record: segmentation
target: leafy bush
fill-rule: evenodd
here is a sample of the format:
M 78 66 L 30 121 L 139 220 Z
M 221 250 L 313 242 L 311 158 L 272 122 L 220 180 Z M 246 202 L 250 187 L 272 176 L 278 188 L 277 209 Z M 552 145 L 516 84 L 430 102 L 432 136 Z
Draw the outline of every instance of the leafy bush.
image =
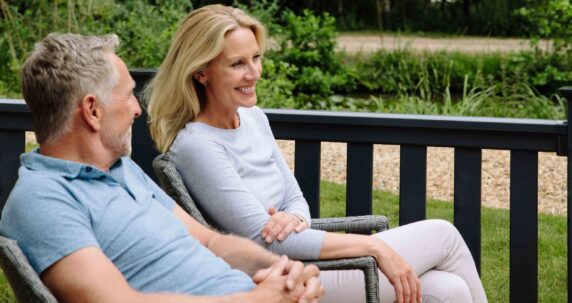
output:
M 157 67 L 162 62 L 172 36 L 179 22 L 193 8 L 189 0 L 159 0 L 155 1 L 145 0 L 116 1 L 112 0 L 95 1 L 79 0 L 70 0 L 63 2 L 42 0 L 14 1 L 0 0 L 1 13 L 0 18 L 0 84 L 0 94 L 12 96 L 15 92 L 19 91 L 18 75 L 21 66 L 28 52 L 32 50 L 34 43 L 40 40 L 50 32 L 71 32 L 85 34 L 99 34 L 116 33 L 122 41 L 118 54 L 123 57 L 129 67 Z
M 273 37 L 278 42 L 279 50 L 269 52 L 268 57 L 280 62 L 284 62 L 297 68 L 296 73 L 289 74 L 288 78 L 293 84 L 292 93 L 298 108 L 321 109 L 327 109 L 327 105 L 320 104 L 317 100 L 325 100 L 334 93 L 351 91 L 355 86 L 353 76 L 345 67 L 342 60 L 343 54 L 335 52 L 336 40 L 335 19 L 326 13 L 320 16 L 316 16 L 310 10 L 305 10 L 302 15 L 297 15 L 290 11 L 284 12 L 280 20 L 282 24 Z
M 533 43 L 537 45 L 540 39 L 552 39 L 554 47 L 553 51 L 572 51 L 572 18 L 572 4 L 567 0 L 550 0 L 533 8 L 523 7 L 514 12 L 516 16 L 522 19 L 526 22 L 528 32 L 533 37 Z
M 523 68 L 523 72 L 530 74 L 532 83 L 543 91 L 553 92 L 559 87 L 568 84 L 572 81 L 572 6 L 569 0 L 548 0 L 540 5 L 532 7 L 524 7 L 519 9 L 515 12 L 515 16 L 521 19 L 526 23 L 529 34 L 531 38 L 531 43 L 535 48 L 534 52 L 520 54 L 520 59 L 518 56 L 514 58 Z M 545 43 L 545 41 L 551 41 L 552 46 L 544 50 L 540 47 L 540 43 Z
M 257 94 L 258 106 L 270 108 L 296 108 L 296 103 L 293 95 L 294 83 L 288 79 L 294 77 L 298 71 L 297 67 L 281 61 L 277 61 L 267 58 L 263 62 L 263 75 L 257 84 Z

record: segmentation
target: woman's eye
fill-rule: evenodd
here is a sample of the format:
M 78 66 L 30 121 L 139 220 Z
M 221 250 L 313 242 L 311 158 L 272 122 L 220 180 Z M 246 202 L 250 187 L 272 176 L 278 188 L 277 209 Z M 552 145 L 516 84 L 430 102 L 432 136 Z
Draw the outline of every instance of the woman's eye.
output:
M 235 67 L 242 65 L 244 63 L 242 61 L 239 61 L 235 62 L 230 66 Z

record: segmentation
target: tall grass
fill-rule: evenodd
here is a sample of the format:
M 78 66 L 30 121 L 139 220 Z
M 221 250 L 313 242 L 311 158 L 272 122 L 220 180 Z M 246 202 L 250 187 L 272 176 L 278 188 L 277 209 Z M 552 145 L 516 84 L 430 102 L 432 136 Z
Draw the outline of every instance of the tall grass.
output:
M 316 108 L 338 110 L 343 109 L 367 111 L 425 114 L 534 118 L 563 119 L 566 111 L 564 99 L 555 93 L 555 88 L 564 83 L 554 80 L 538 84 L 538 78 L 548 77 L 544 71 L 535 67 L 546 60 L 542 55 L 529 52 L 513 54 L 488 53 L 484 54 L 469 54 L 443 51 L 438 53 L 416 52 L 405 48 L 392 51 L 382 50 L 372 54 L 362 54 L 347 57 L 345 65 L 348 73 L 354 76 L 356 89 L 350 95 L 330 97 L 326 102 L 316 102 Z M 550 62 L 559 66 L 565 66 L 571 58 Z M 357 94 L 370 96 L 365 99 L 350 97 Z
M 539 94 L 530 86 L 522 84 L 520 91 L 516 91 L 504 97 L 497 92 L 497 87 L 493 86 L 483 88 L 479 87 L 472 87 L 469 91 L 465 85 L 462 95 L 456 100 L 452 97 L 448 87 L 439 100 L 429 100 L 420 96 L 404 94 L 396 96 L 386 97 L 382 95 L 372 96 L 365 102 L 371 111 L 394 113 L 426 114 L 437 115 L 474 116 L 552 119 L 566 119 L 566 106 L 565 99 L 558 95 L 554 95 L 550 98 Z

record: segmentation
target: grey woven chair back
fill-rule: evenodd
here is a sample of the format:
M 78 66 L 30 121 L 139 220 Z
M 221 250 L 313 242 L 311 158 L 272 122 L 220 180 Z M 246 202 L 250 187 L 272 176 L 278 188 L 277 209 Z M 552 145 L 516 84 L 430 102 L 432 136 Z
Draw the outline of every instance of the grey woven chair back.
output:
M 57 303 L 56 299 L 42 282 L 29 263 L 26 257 L 17 244 L 15 240 L 0 236 L 0 264 L 9 283 L 15 294 L 17 300 L 21 303 Z
M 204 216 L 200 209 L 190 195 L 173 163 L 169 158 L 169 152 L 158 155 L 153 161 L 152 165 L 155 173 L 163 190 L 172 198 L 188 213 L 196 220 L 204 226 L 213 227 L 210 220 Z
M 211 219 L 203 214 L 187 190 L 181 177 L 169 157 L 169 153 L 162 153 L 153 160 L 152 166 L 162 188 L 172 198 L 188 213 L 200 223 L 211 228 L 217 228 L 224 233 L 224 231 L 213 224 Z M 311 264 L 315 264 L 322 270 L 333 270 L 356 269 L 362 270 L 364 273 L 366 297 L 368 303 L 379 302 L 377 264 L 374 258 L 370 256 L 363 257 L 327 260 L 308 260 L 304 263 Z M 312 228 L 317 227 L 325 227 L 324 230 L 341 230 L 350 231 L 346 229 L 351 227 L 365 229 L 360 231 L 384 230 L 388 228 L 387 218 L 383 216 L 363 216 L 361 217 L 345 218 L 313 219 Z M 314 224 L 319 221 L 320 223 Z

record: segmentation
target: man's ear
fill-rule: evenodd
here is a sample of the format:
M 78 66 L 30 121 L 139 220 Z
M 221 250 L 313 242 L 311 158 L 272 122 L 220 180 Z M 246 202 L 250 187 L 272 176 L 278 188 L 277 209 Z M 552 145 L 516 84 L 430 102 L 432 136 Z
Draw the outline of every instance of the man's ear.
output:
M 79 105 L 79 109 L 81 118 L 88 127 L 93 131 L 98 131 L 101 129 L 102 107 L 101 103 L 97 101 L 99 100 L 95 95 L 89 94 L 82 98 Z

